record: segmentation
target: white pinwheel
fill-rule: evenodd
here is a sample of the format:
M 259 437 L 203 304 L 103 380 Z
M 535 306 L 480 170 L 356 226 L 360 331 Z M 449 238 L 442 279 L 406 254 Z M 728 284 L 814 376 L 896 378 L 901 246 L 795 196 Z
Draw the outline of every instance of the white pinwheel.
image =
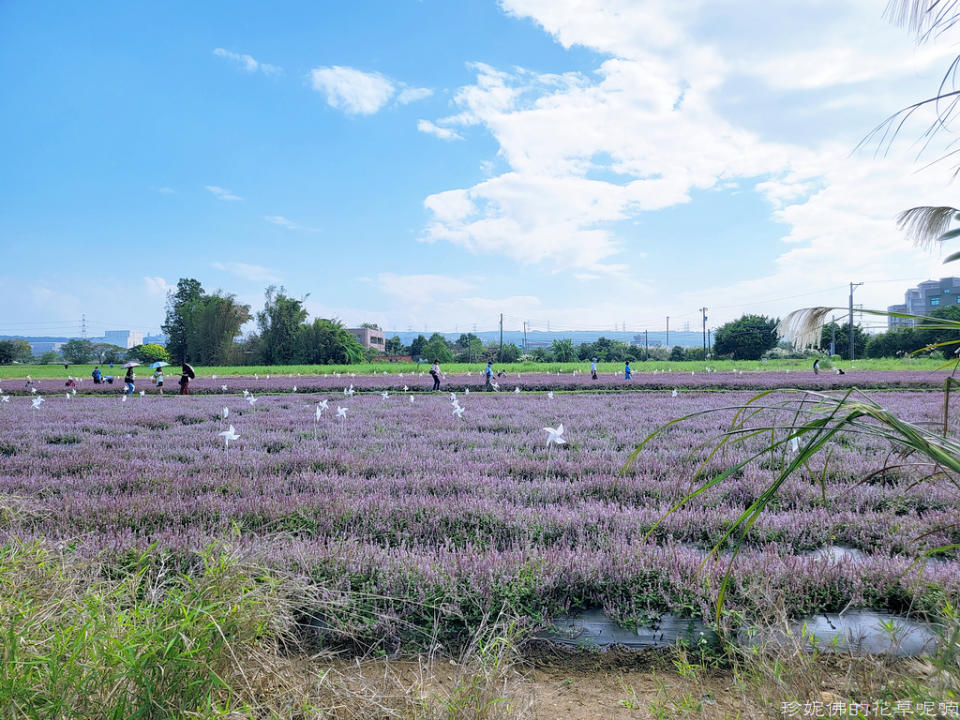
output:
M 671 393 L 671 397 L 676 398 L 678 395 L 678 391 L 675 387 Z
M 9 403 L 9 396 L 5 395 L 1 396 L 0 397 L 0 402 L 7 403 Z
M 551 400 L 554 398 L 554 394 L 553 391 L 549 391 L 547 395 L 548 399 L 552 399 Z
M 72 396 L 71 395 L 69 392 L 66 392 L 65 395 L 66 395 L 66 399 L 70 400 Z
M 452 392 L 451 391 L 450 396 L 451 401 L 455 403 L 457 401 L 456 398 L 456 394 Z
M 144 397 L 145 395 L 145 391 L 143 390 L 142 389 L 139 393 L 140 397 Z
M 337 416 L 341 418 L 346 419 L 347 412 L 347 408 L 338 406 L 337 411 Z
M 31 394 L 35 394 L 37 393 L 37 389 L 35 388 L 31 388 Z
M 560 423 L 557 428 L 546 427 L 542 429 L 549 434 L 546 443 L 548 448 L 552 444 L 562 445 L 567 443 L 563 436 L 564 430 L 562 422 Z
M 470 391 L 469 388 L 465 388 L 464 392 L 466 396 L 467 395 L 471 392 Z
M 519 387 L 517 386 L 514 391 L 515 394 L 520 394 L 521 391 Z
M 251 407 L 253 407 L 257 401 L 257 400 L 256 396 L 250 395 L 247 399 L 248 402 Z
M 225 406 L 222 411 L 222 416 L 225 420 L 229 415 L 229 408 Z
M 321 410 L 326 410 L 328 407 L 328 400 L 324 399 L 318 403 L 318 408 Z
M 230 425 L 228 430 L 220 432 L 219 435 L 224 438 L 225 445 L 225 449 L 227 449 L 231 440 L 237 440 L 240 436 L 236 432 L 233 425 Z
M 221 391 L 226 392 L 227 390 L 227 385 L 221 385 Z
M 412 403 L 414 403 L 415 399 L 415 398 L 412 394 L 411 396 L 409 396 L 411 404 Z
M 464 413 L 464 408 L 459 405 L 455 405 L 452 410 L 453 414 L 462 420 L 463 411 Z
M 315 422 L 317 422 L 321 419 L 322 413 L 324 408 L 319 405 L 315 408 Z
M 214 373 L 211 377 L 212 380 L 216 380 L 217 379 L 217 375 L 215 374 Z
M 42 404 L 43 404 L 44 400 L 43 396 L 38 396 L 32 400 L 32 407 L 35 409 L 39 409 Z
M 127 395 L 125 394 L 124 393 L 121 397 L 121 402 L 124 403 L 127 401 Z
M 292 388 L 292 392 L 296 393 L 297 391 L 297 387 L 295 384 Z
M 381 397 L 385 400 L 389 398 L 389 394 L 388 391 L 384 391 L 381 393 Z
M 409 389 L 407 385 L 404 385 L 403 390 L 403 392 L 408 392 Z
M 76 397 L 77 391 L 74 387 L 71 392 L 72 395 Z
M 244 397 L 247 397 L 249 395 L 249 391 L 245 389 L 244 389 L 242 393 Z

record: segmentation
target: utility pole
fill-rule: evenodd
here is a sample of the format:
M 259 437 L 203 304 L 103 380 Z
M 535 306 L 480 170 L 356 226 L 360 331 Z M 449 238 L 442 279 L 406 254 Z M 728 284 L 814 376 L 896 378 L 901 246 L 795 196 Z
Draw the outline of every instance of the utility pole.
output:
M 849 305 L 849 332 L 848 336 L 849 348 L 849 358 L 852 362 L 855 358 L 854 345 L 853 305 L 853 293 L 855 288 L 864 284 L 862 283 L 856 283 L 850 282 Z
M 708 350 L 712 350 L 712 329 L 708 329 L 707 332 L 707 346 Z
M 85 313 L 82 313 L 81 322 L 81 337 L 85 339 L 86 337 L 86 322 Z
M 669 334 L 670 330 L 669 323 L 670 317 L 666 315 L 666 338 L 665 343 L 667 348 L 671 347 L 670 346 L 669 339 Z
M 527 321 L 523 321 L 523 342 L 524 354 L 527 350 Z
M 500 317 L 500 344 L 498 358 L 498 362 L 502 362 L 503 338 L 503 315 L 501 312 Z
M 649 361 L 649 350 L 648 335 L 648 331 L 646 330 L 644 331 L 645 349 L 645 361 Z
M 836 318 L 834 315 L 831 319 L 831 323 L 832 335 L 830 349 L 830 355 L 833 356 L 836 352 L 836 330 L 837 332 Z
M 706 359 L 707 346 L 706 333 L 706 323 L 707 319 L 706 312 L 707 308 L 703 306 L 700 310 L 702 314 L 703 322 L 703 343 L 704 359 Z

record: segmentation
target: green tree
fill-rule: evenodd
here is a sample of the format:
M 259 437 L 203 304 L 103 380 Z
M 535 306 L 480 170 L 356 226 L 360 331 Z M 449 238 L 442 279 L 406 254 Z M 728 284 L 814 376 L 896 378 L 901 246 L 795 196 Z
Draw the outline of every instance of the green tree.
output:
M 61 359 L 59 353 L 52 351 L 47 351 L 40 355 L 37 361 L 38 364 L 43 365 L 47 365 L 59 363 Z
M 683 361 L 685 358 L 685 351 L 683 347 L 679 346 L 675 346 L 670 350 L 669 361 Z
M 308 314 L 303 305 L 304 299 L 298 300 L 285 295 L 285 288 L 270 286 L 265 290 L 265 302 L 263 310 L 257 313 L 257 320 L 260 331 L 260 355 L 262 362 L 269 365 L 278 364 L 292 364 L 298 361 L 298 347 L 303 347 L 298 341 L 298 336 L 307 318 Z
M 205 295 L 193 303 L 186 318 L 187 338 L 185 357 L 189 357 L 194 364 L 207 365 L 221 365 L 228 364 L 237 358 L 237 350 L 234 346 L 234 340 L 239 336 L 241 327 L 250 319 L 250 309 L 248 305 L 238 303 L 233 295 L 219 292 L 210 295 Z
M 113 344 L 105 343 L 95 343 L 93 346 L 93 352 L 99 363 L 119 362 L 125 355 L 125 349 Z
M 166 320 L 161 327 L 163 332 L 167 335 L 166 347 L 171 357 L 178 361 L 183 361 L 188 353 L 188 336 L 191 331 L 191 318 L 204 293 L 201 283 L 197 280 L 190 278 L 181 278 L 178 282 L 176 292 L 169 292 L 167 298 Z
M 32 349 L 29 343 L 22 339 L 0 340 L 0 364 L 8 364 L 15 361 L 20 362 L 28 361 L 32 356 Z
M 577 358 L 577 354 L 572 339 L 565 338 L 563 339 L 553 339 L 551 346 L 551 354 L 556 362 L 574 362 Z
M 86 363 L 94 358 L 93 342 L 85 339 L 73 339 L 63 344 L 61 348 L 60 353 L 65 361 L 72 364 L 81 364 Z
M 521 356 L 522 352 L 521 348 L 511 342 L 503 346 L 501 354 L 501 361 L 505 363 L 510 363 L 517 362 Z
M 133 347 L 127 351 L 127 357 L 148 364 L 160 361 L 165 362 L 169 362 L 170 358 L 169 354 L 165 348 L 158 344 L 146 344 Z
M 849 322 L 842 325 L 834 323 L 824 324 L 821 334 L 821 348 L 828 350 L 836 328 L 836 343 L 833 354 L 840 355 L 843 359 L 849 358 Z M 866 357 L 866 347 L 870 336 L 858 326 L 854 326 L 854 353 L 856 358 Z
M 395 335 L 385 341 L 385 354 L 392 356 L 400 356 L 409 354 L 409 349 L 404 345 L 399 337 Z
M 735 359 L 759 360 L 763 354 L 777 345 L 776 327 L 778 320 L 759 315 L 744 315 L 736 320 L 728 322 L 717 329 L 714 335 L 713 353 L 720 356 L 729 356 Z
M 454 357 L 449 345 L 444 337 L 438 333 L 433 333 L 426 343 L 423 344 L 420 349 L 420 356 L 426 361 L 430 362 L 437 360 L 442 363 L 447 363 L 452 362 Z
M 409 347 L 411 355 L 415 360 L 423 356 L 422 349 L 427 342 L 427 338 L 421 334 L 411 342 Z
M 483 351 L 483 344 L 481 339 L 472 333 L 466 333 L 460 335 L 454 344 L 454 354 L 457 362 L 466 362 L 471 363 L 479 360 Z
M 358 339 L 344 328 L 340 321 L 319 318 L 303 327 L 298 335 L 298 355 L 305 364 L 348 364 L 361 362 L 363 358 L 363 348 Z

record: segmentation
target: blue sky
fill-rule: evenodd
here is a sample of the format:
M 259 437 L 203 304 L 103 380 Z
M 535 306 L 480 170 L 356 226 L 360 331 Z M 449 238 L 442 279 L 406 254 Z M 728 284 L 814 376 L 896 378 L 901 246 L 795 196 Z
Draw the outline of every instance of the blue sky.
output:
M 900 302 L 906 286 L 951 272 L 933 255 L 911 248 L 894 226 L 895 212 L 917 204 L 956 203 L 949 165 L 921 170 L 916 155 L 922 116 L 885 157 L 852 150 L 867 131 L 894 110 L 933 91 L 952 56 L 949 42 L 920 46 L 881 16 L 884 2 L 768 2 L 685 0 L 393 0 L 347 3 L 59 3 L 10 0 L 0 4 L 0 119 L 0 334 L 77 334 L 82 312 L 92 335 L 107 329 L 158 329 L 166 291 L 181 277 L 196 277 L 210 290 L 222 289 L 257 308 L 269 283 L 305 297 L 312 315 L 337 317 L 349 325 L 371 320 L 391 329 L 492 329 L 503 312 L 508 327 L 595 328 L 662 329 L 665 315 L 694 325 L 705 304 L 713 326 L 747 311 L 778 315 L 804 304 L 846 304 L 845 283 L 865 280 L 856 300 L 874 308 Z

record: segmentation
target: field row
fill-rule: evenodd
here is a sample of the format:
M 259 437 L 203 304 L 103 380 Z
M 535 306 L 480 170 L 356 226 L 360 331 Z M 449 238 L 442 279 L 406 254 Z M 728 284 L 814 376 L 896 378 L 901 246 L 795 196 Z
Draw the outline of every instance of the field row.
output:
M 600 605 L 620 619 L 642 621 L 667 611 L 706 617 L 724 566 L 699 567 L 706 553 L 780 468 L 791 451 L 775 453 L 667 518 L 649 541 L 643 536 L 688 488 L 700 455 L 690 451 L 727 426 L 734 406 L 751 396 L 737 393 L 630 394 L 458 394 L 462 415 L 455 415 L 449 394 L 262 395 L 253 402 L 237 397 L 52 397 L 35 410 L 26 397 L 0 405 L 0 496 L 7 509 L 6 538 L 46 539 L 119 564 L 148 549 L 179 563 L 212 540 L 230 538 L 272 565 L 308 575 L 333 593 L 344 592 L 344 615 L 328 620 L 336 626 L 360 623 L 350 632 L 397 634 L 432 623 L 437 607 L 448 603 L 462 619 L 507 606 L 536 623 L 575 607 Z M 843 442 L 785 486 L 772 508 L 753 526 L 737 568 L 729 606 L 757 616 L 780 604 L 796 615 L 839 610 L 851 603 L 885 609 L 929 608 L 945 595 L 960 595 L 960 561 L 949 554 L 907 573 L 915 554 L 958 541 L 956 487 L 926 483 L 916 487 L 914 473 L 896 469 L 861 483 L 890 450 L 877 440 L 862 437 Z M 904 419 L 935 422 L 941 397 L 925 393 L 892 393 L 882 396 Z M 679 415 L 706 409 L 717 410 L 676 428 L 642 453 L 636 466 L 622 474 L 628 455 L 648 432 Z M 709 473 L 746 456 L 742 445 L 712 459 Z M 547 446 L 545 428 L 562 424 L 567 444 Z M 227 445 L 221 435 L 231 424 L 238 437 Z M 826 501 L 816 481 L 827 478 Z
M 568 391 L 689 390 L 763 390 L 790 387 L 818 390 L 831 390 L 855 387 L 863 389 L 941 389 L 950 371 L 908 371 L 850 370 L 843 375 L 825 371 L 818 374 L 805 370 L 801 372 L 746 370 L 722 372 L 707 366 L 698 366 L 697 370 L 641 373 L 626 379 L 622 372 L 601 372 L 596 380 L 586 373 L 547 373 L 527 372 L 505 373 L 493 380 L 497 392 L 564 390 Z M 354 390 L 358 392 L 420 392 L 432 390 L 433 382 L 429 373 L 420 371 L 362 375 L 355 373 L 331 373 L 320 375 L 272 374 L 226 377 L 215 374 L 190 381 L 191 394 L 236 394 L 244 391 L 260 393 L 327 393 Z M 0 393 L 13 396 L 34 394 L 63 395 L 67 393 L 119 395 L 125 389 L 121 374 L 112 383 L 94 384 L 90 378 L 74 377 L 75 386 L 66 375 L 56 379 L 5 380 L 0 383 Z M 485 380 L 480 372 L 469 371 L 462 373 L 445 372 L 441 382 L 441 392 L 475 392 L 483 389 Z M 159 394 L 148 370 L 141 370 L 136 379 L 136 393 Z M 179 373 L 166 375 L 164 389 L 165 394 L 178 393 Z

